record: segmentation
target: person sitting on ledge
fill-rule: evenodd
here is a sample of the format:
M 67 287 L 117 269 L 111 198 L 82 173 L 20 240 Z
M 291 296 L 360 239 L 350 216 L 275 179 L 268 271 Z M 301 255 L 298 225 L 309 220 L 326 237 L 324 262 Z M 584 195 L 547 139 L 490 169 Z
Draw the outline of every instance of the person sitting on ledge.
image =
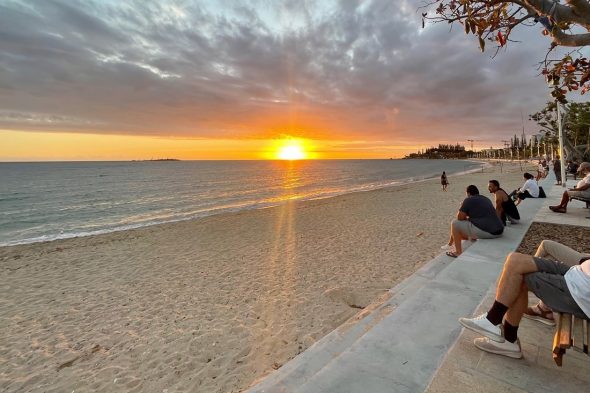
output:
M 459 318 L 461 325 L 484 336 L 474 340 L 474 345 L 481 350 L 513 358 L 522 358 L 522 349 L 517 335 L 520 321 L 528 306 L 528 290 L 532 292 L 554 311 L 573 314 L 575 317 L 590 320 L 590 261 L 571 267 L 561 262 L 544 259 L 518 253 L 510 253 L 506 259 L 496 291 L 495 301 L 488 312 L 473 318 Z
M 509 196 L 500 186 L 499 182 L 496 180 L 490 180 L 488 184 L 488 188 L 489 192 L 495 195 L 495 204 L 496 212 L 498 216 L 504 225 L 506 225 L 507 220 L 512 224 L 518 223 L 520 219 L 520 216 L 517 208 L 512 200 Z
M 549 207 L 553 212 L 562 213 L 567 213 L 567 206 L 572 197 L 581 197 L 590 199 L 590 162 L 583 162 L 578 169 L 578 173 L 586 176 L 577 183 L 576 187 L 568 189 L 563 193 L 562 198 L 559 205 L 549 206 Z
M 504 227 L 497 214 L 490 200 L 486 197 L 479 194 L 478 188 L 474 185 L 469 185 L 466 190 L 467 197 L 464 200 L 457 214 L 457 218 L 451 221 L 450 237 L 447 245 L 442 247 L 449 249 L 446 254 L 451 257 L 456 257 L 462 253 L 462 248 L 461 241 L 470 239 L 474 240 L 478 239 L 490 239 L 499 237 L 503 234 Z M 454 245 L 454 252 L 452 249 Z
M 586 260 L 590 259 L 590 254 L 584 254 L 557 242 L 550 240 L 543 240 L 539 246 L 535 254 L 535 257 L 542 258 L 550 258 L 561 262 L 571 267 L 582 263 Z M 553 311 L 541 301 L 531 307 L 528 307 L 524 314 L 524 317 L 535 320 L 550 326 L 554 326 L 555 322 L 553 316 Z
M 577 171 L 579 166 L 576 162 L 569 160 L 568 159 L 567 169 L 566 167 L 566 172 L 572 175 L 573 175 L 574 180 L 577 180 Z
M 539 198 L 539 187 L 533 175 L 527 172 L 526 171 L 523 175 L 525 182 L 522 187 L 518 189 L 513 191 L 509 196 L 516 199 L 515 205 L 518 206 L 524 199 L 529 198 Z

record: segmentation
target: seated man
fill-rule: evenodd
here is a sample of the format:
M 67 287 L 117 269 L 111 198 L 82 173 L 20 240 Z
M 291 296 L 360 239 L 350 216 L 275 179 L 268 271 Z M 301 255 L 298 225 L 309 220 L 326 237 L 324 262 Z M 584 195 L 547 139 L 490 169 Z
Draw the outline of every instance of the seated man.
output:
M 535 254 L 535 257 L 542 258 L 550 258 L 561 262 L 571 267 L 579 264 L 590 258 L 590 254 L 584 254 L 576 251 L 560 243 L 550 240 L 543 240 L 539 246 Z M 550 326 L 554 326 L 555 322 L 553 316 L 553 311 L 540 300 L 536 305 L 527 308 L 525 312 L 524 317 L 535 320 Z
M 504 225 L 506 225 L 506 221 L 508 220 L 513 224 L 519 223 L 520 216 L 517 208 L 512 200 L 509 196 L 500 186 L 498 180 L 490 180 L 488 184 L 488 190 L 495 195 L 495 204 L 496 212 L 498 216 Z
M 562 198 L 559 205 L 549 206 L 552 211 L 559 213 L 567 213 L 567 206 L 572 197 L 579 197 L 590 198 L 590 162 L 584 162 L 578 167 L 578 172 L 586 176 L 577 183 L 576 187 L 572 188 L 568 190 L 563 193 Z
M 526 171 L 523 175 L 525 182 L 522 187 L 512 192 L 509 196 L 517 199 L 515 205 L 518 206 L 524 199 L 529 198 L 539 198 L 539 187 L 533 175 L 527 172 Z
M 532 291 L 546 304 L 557 312 L 571 313 L 578 318 L 590 319 L 590 261 L 586 261 L 571 268 L 563 263 L 512 252 L 507 258 L 497 288 L 495 301 L 488 312 L 474 318 L 460 318 L 459 322 L 465 327 L 486 337 L 474 339 L 474 345 L 484 351 L 513 358 L 522 358 L 522 350 L 517 335 L 519 324 L 522 317 L 527 308 L 528 298 L 528 291 Z M 503 320 L 503 335 L 501 326 Z
M 568 160 L 567 169 L 566 167 L 566 172 L 572 175 L 573 175 L 574 180 L 577 180 L 577 173 L 579 165 L 575 162 L 570 160 Z
M 467 197 L 464 200 L 457 214 L 457 218 L 451 222 L 451 233 L 449 241 L 446 247 L 451 249 L 454 244 L 454 250 L 449 250 L 446 254 L 452 257 L 456 257 L 462 253 L 462 248 L 461 241 L 469 239 L 488 239 L 500 237 L 503 233 L 504 227 L 497 215 L 495 210 L 490 200 L 486 197 L 479 194 L 479 191 L 475 185 L 469 185 L 466 190 Z

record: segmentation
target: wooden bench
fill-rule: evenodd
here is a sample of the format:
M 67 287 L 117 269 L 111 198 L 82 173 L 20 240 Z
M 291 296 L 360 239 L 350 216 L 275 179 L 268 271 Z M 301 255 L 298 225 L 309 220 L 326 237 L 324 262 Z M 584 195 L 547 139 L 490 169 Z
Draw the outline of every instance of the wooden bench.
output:
M 589 208 L 590 206 L 590 198 L 585 198 L 581 196 L 574 196 L 569 198 L 573 200 L 573 199 L 581 201 L 586 203 L 586 208 Z
M 552 355 L 555 362 L 560 368 L 562 366 L 563 356 L 567 349 L 571 348 L 574 344 L 574 331 L 575 319 L 572 314 L 560 313 L 556 313 L 556 328 L 553 343 Z M 588 321 L 584 319 L 582 322 L 582 350 L 585 354 L 589 355 L 589 345 L 590 337 L 588 329 Z

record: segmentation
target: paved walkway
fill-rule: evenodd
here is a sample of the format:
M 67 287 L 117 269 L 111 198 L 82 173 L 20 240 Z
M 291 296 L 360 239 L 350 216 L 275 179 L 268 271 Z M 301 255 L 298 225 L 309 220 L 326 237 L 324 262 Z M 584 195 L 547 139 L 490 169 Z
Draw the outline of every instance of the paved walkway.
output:
M 590 357 L 573 349 L 568 350 L 563 359 L 563 367 L 557 367 L 552 358 L 552 343 L 554 328 L 524 318 L 519 329 L 519 335 L 524 354 L 524 359 L 512 359 L 482 352 L 475 348 L 472 342 L 478 335 L 467 330 L 462 331 L 457 342 L 449 352 L 427 390 L 428 393 L 459 392 L 513 392 L 523 393 L 552 392 L 585 393 L 590 392 Z M 590 210 L 585 209 L 582 202 L 574 201 L 569 204 L 567 214 L 557 214 L 550 211 L 547 206 L 557 204 L 564 189 L 555 185 L 550 191 L 540 210 L 536 214 L 534 221 L 582 226 L 590 226 Z M 482 304 L 475 314 L 484 312 L 493 304 L 495 285 L 492 285 Z M 531 294 L 530 304 L 538 300 Z M 569 187 L 575 185 L 575 181 L 569 180 Z
M 506 255 L 517 248 L 533 220 L 539 220 L 589 226 L 590 221 L 585 218 L 590 213 L 579 204 L 568 210 L 568 214 L 545 214 L 548 205 L 559 199 L 563 188 L 552 185 L 554 179 L 548 179 L 542 183 L 548 195 L 548 199 L 528 200 L 519 207 L 523 219 L 521 223 L 507 228 L 502 239 L 479 240 L 466 249 L 459 258 L 454 259 L 441 254 L 400 284 L 390 290 L 389 300 L 373 308 L 364 310 L 356 319 L 341 326 L 252 388 L 248 392 L 367 393 L 392 392 L 506 392 L 543 391 L 540 386 L 555 391 L 554 380 L 559 371 L 551 359 L 551 329 L 523 324 L 526 360 L 519 361 L 480 353 L 471 343 L 473 336 L 463 331 L 457 321 L 459 317 L 472 315 L 493 300 L 493 289 Z M 584 382 L 588 391 L 590 361 L 580 354 L 569 351 L 563 361 L 568 376 L 557 379 L 571 384 L 567 388 L 560 387 L 557 391 L 575 392 Z M 585 374 L 584 378 L 574 379 L 577 374 Z M 546 372 L 545 368 L 553 368 L 553 374 Z

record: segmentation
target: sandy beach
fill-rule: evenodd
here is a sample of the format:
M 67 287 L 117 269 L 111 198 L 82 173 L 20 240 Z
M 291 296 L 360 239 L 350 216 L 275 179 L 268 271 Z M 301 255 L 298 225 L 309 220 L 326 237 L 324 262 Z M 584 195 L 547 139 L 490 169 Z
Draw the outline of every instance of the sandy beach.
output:
M 496 178 L 508 192 L 524 183 L 520 164 L 504 163 L 477 173 L 449 178 L 449 192 L 442 192 L 438 179 L 326 199 L 289 203 L 273 208 L 247 211 L 96 236 L 0 248 L 0 384 L 2 391 L 61 392 L 239 392 L 279 367 L 363 309 L 440 252 L 440 246 L 447 241 L 450 221 L 464 197 L 465 186 L 473 183 L 488 197 L 487 180 Z M 521 168 L 535 174 L 533 164 Z

